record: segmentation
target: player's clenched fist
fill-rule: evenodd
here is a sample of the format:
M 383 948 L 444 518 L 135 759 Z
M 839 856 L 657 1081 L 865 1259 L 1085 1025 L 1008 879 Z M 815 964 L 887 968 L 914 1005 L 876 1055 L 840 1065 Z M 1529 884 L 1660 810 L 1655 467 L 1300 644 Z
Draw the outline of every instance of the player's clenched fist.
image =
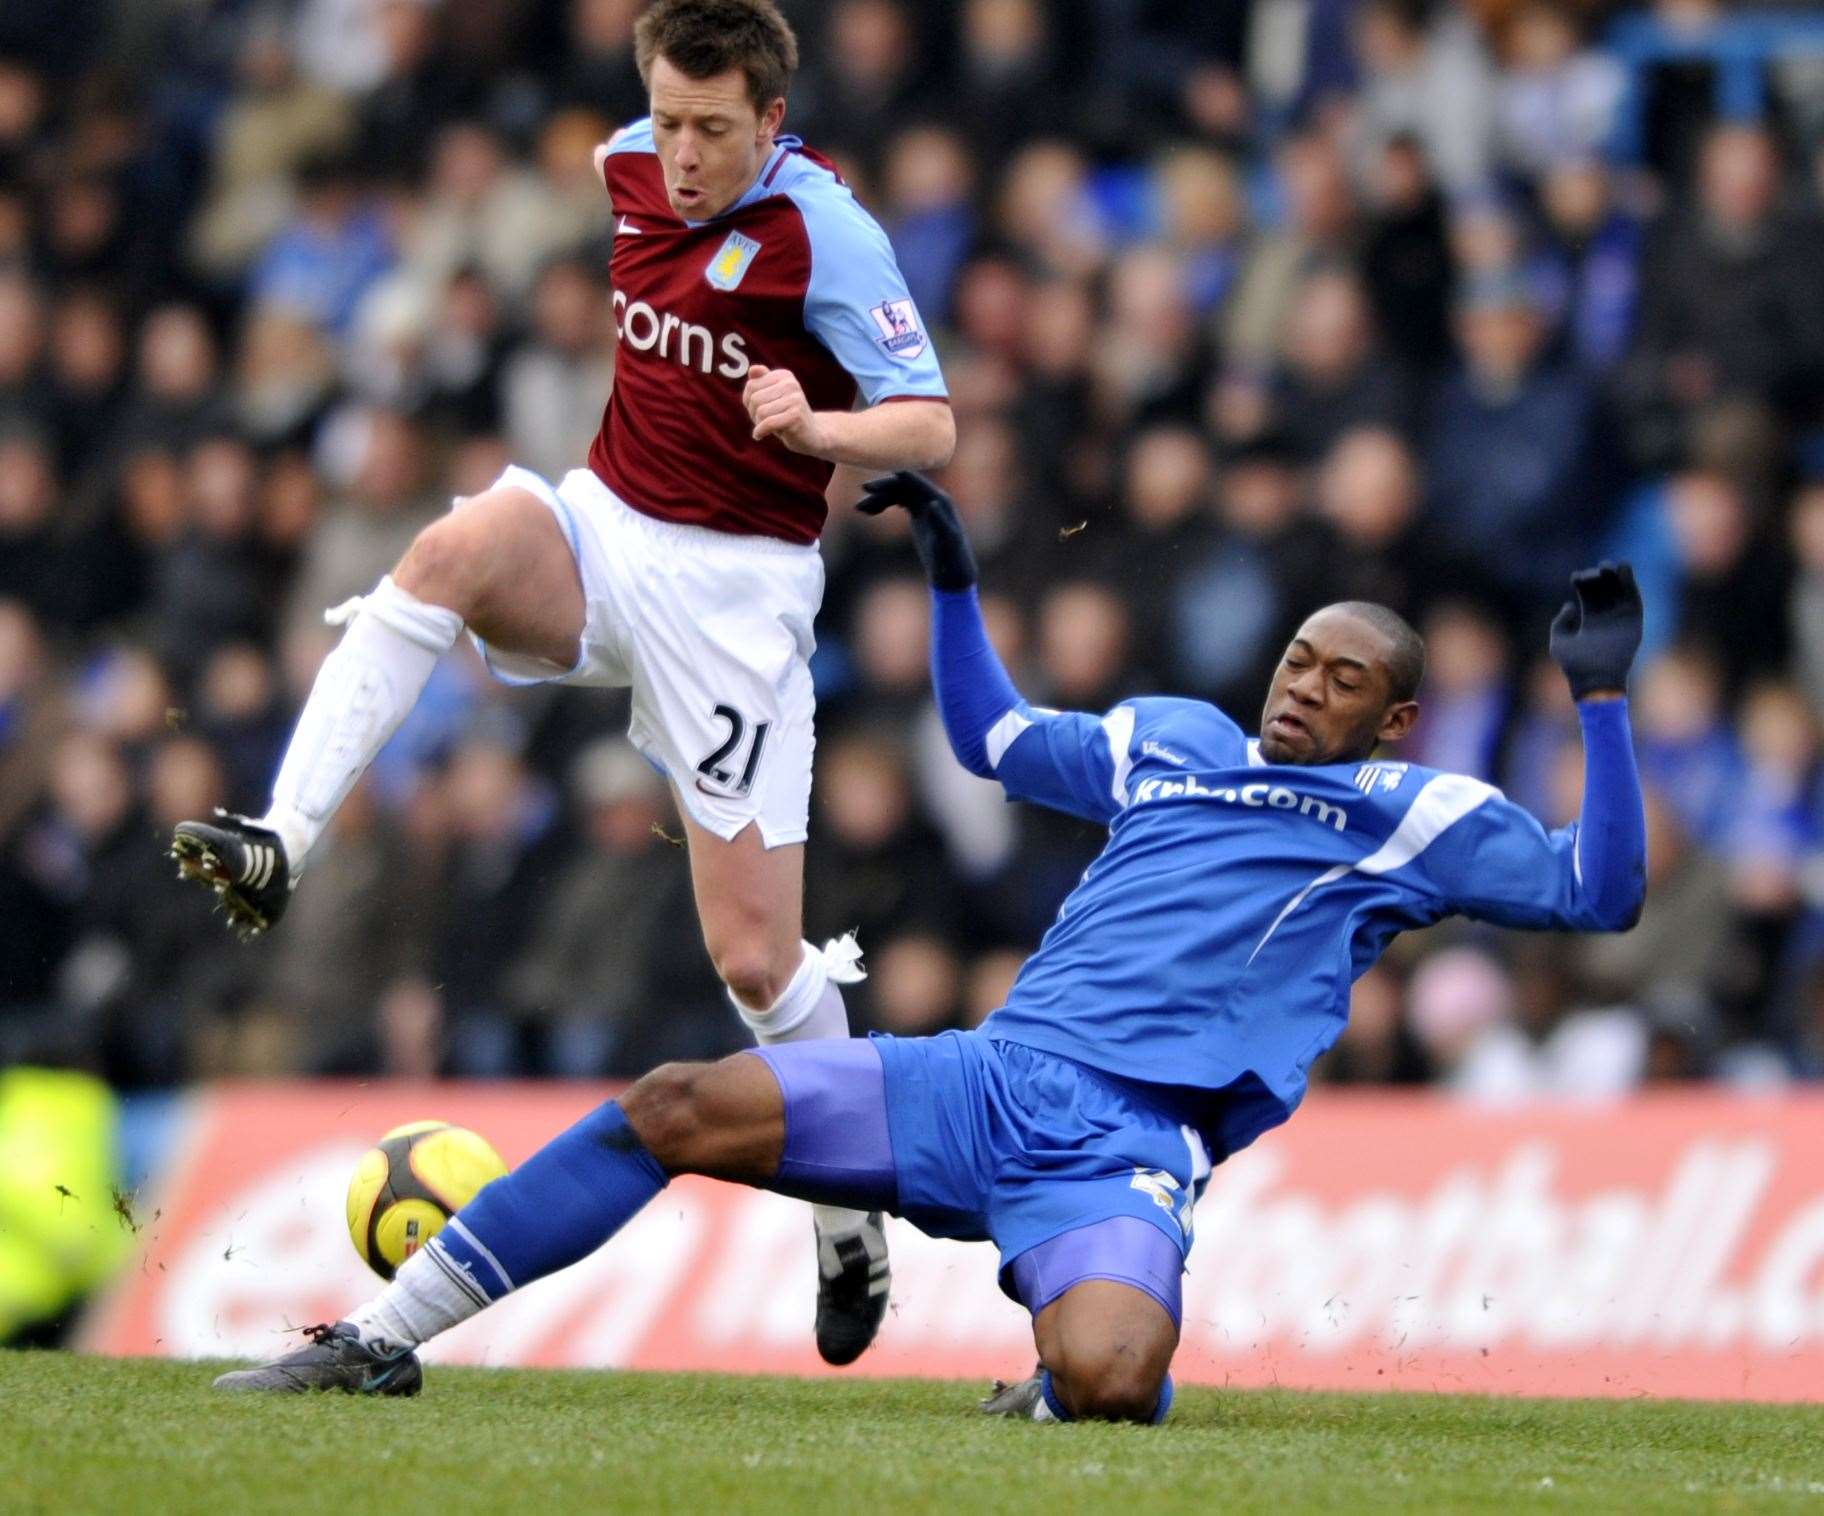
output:
M 756 441 L 777 435 L 788 448 L 801 453 L 817 453 L 821 445 L 819 423 L 797 377 L 788 370 L 750 365 L 742 398 L 754 424 L 753 437 Z
M 1573 599 L 1565 603 L 1550 627 L 1550 651 L 1565 673 L 1575 699 L 1581 700 L 1592 694 L 1617 695 L 1625 692 L 1628 674 L 1643 637 L 1644 605 L 1630 564 L 1605 561 L 1597 567 L 1572 574 Z

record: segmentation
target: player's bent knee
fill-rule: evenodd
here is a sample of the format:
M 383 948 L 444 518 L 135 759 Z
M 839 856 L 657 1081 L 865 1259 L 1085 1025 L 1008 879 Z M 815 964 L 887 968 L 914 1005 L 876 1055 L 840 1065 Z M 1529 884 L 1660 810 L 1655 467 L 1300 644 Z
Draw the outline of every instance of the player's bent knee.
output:
M 560 530 L 545 504 L 526 490 L 509 486 L 473 497 L 419 531 L 394 572 L 395 583 L 417 597 L 456 611 L 467 621 L 488 617 L 500 608 L 494 602 L 503 594 L 511 600 L 524 600 L 529 583 L 536 589 L 542 581 L 535 569 L 547 552 L 562 556 L 561 582 L 567 586 L 575 570 Z
M 1114 1281 L 1091 1280 L 1078 1284 L 1039 1316 L 1034 1325 L 1043 1360 L 1051 1373 L 1054 1391 L 1072 1416 L 1092 1419 L 1152 1421 L 1177 1343 L 1177 1326 L 1165 1309 L 1141 1292 Z
M 443 517 L 420 530 L 392 574 L 397 585 L 419 599 L 454 611 L 466 620 L 471 619 L 486 589 L 489 561 L 485 540 L 457 515 Z
M 754 939 L 731 943 L 712 955 L 716 971 L 731 993 L 744 1005 L 756 1011 L 767 1011 L 779 1000 L 796 970 L 796 962 L 787 964 L 764 942 Z
M 1166 1370 L 1149 1363 L 1143 1355 L 1107 1351 L 1072 1357 L 1061 1367 L 1052 1367 L 1053 1387 L 1072 1415 L 1080 1419 L 1151 1422 L 1157 1410 Z
M 784 1143 L 784 1108 L 779 1081 L 765 1063 L 745 1052 L 712 1063 L 673 1063 L 662 1066 L 637 1081 L 620 1100 L 621 1110 L 637 1138 L 667 1175 L 696 1173 L 761 1185 L 776 1175 Z
M 701 1081 L 711 1065 L 690 1063 L 663 1064 L 638 1080 L 621 1099 L 622 1110 L 634 1132 L 659 1165 L 669 1174 L 690 1170 L 707 1127 L 700 1093 Z

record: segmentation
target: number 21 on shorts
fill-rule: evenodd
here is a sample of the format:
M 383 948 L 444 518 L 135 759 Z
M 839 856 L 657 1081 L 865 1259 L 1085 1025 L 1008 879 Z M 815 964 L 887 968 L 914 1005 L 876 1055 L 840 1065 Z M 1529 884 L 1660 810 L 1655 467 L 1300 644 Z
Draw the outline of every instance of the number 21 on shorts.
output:
M 738 710 L 726 704 L 718 704 L 712 714 L 728 728 L 724 740 L 697 764 L 698 787 L 707 790 L 710 784 L 725 792 L 744 796 L 750 792 L 765 749 L 771 722 L 751 724 Z

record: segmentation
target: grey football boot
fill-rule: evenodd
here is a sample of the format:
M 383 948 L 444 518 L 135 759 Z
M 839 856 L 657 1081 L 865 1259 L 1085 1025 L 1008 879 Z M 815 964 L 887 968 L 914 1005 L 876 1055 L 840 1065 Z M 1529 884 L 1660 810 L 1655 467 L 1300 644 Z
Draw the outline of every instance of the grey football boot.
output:
M 302 1393 L 338 1390 L 345 1393 L 396 1396 L 418 1395 L 423 1385 L 422 1365 L 413 1351 L 404 1348 L 385 1354 L 363 1344 L 355 1328 L 347 1322 L 314 1326 L 304 1329 L 311 1341 L 303 1347 L 259 1367 L 228 1372 L 214 1379 L 214 1389 L 229 1392 Z
M 1036 1369 L 1034 1375 L 1026 1379 L 1010 1383 L 996 1379 L 990 1395 L 978 1403 L 978 1409 L 984 1414 L 1031 1421 L 1050 1421 L 1055 1419 L 1044 1399 L 1040 1374 Z

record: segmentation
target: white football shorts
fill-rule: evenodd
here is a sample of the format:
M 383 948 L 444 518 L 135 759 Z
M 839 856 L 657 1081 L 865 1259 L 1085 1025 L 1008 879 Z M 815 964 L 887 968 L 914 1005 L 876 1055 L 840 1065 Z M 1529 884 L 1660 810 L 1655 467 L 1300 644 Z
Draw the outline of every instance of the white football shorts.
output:
M 476 640 L 491 673 L 508 684 L 560 683 L 632 688 L 630 739 L 669 779 L 694 821 L 726 840 L 754 822 L 768 849 L 806 839 L 814 741 L 814 695 L 808 660 L 815 646 L 813 623 L 824 593 L 824 564 L 816 546 L 728 533 L 646 517 L 621 501 L 591 469 L 571 470 L 556 488 L 531 470 L 510 466 L 494 484 L 522 488 L 539 497 L 555 515 L 577 563 L 587 608 L 576 665 L 565 671 L 542 659 L 508 653 Z

